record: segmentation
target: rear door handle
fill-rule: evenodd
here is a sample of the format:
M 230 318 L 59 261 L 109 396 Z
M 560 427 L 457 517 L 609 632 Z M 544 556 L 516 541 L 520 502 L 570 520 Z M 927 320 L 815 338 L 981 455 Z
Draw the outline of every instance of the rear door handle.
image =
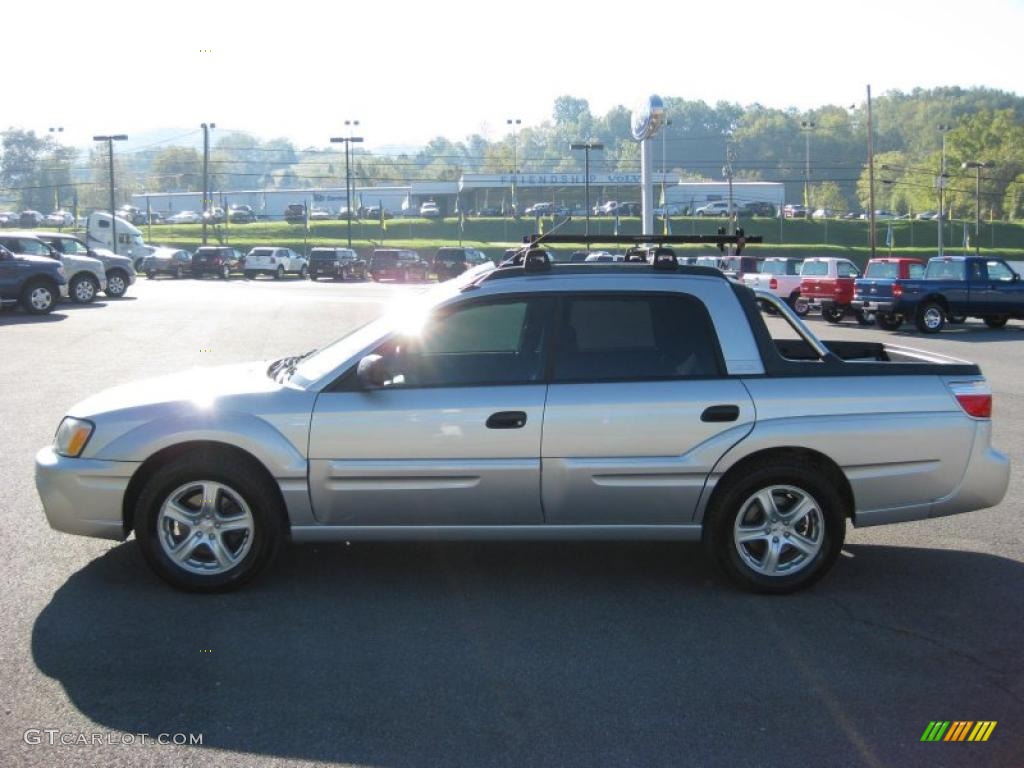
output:
M 702 422 L 729 422 L 738 420 L 740 410 L 737 405 L 717 405 L 706 408 L 701 415 Z
M 527 413 L 520 411 L 505 411 L 492 414 L 486 421 L 486 427 L 490 429 L 515 429 L 522 428 L 527 423 Z

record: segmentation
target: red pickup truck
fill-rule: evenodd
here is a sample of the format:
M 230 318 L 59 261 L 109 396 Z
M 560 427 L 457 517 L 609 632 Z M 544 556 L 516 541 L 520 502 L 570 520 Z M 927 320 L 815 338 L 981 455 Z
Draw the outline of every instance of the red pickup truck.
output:
M 800 296 L 806 299 L 810 307 L 820 309 L 823 318 L 830 323 L 839 323 L 848 312 L 852 313 L 859 324 L 866 325 L 872 321 L 862 310 L 854 310 L 851 304 L 854 297 L 854 282 L 860 275 L 860 271 L 854 263 L 846 259 L 827 257 L 805 259 L 801 271 Z

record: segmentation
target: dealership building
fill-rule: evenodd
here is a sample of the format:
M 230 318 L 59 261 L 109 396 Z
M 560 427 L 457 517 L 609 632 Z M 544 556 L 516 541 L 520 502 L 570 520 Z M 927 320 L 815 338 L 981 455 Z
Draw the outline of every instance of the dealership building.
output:
M 356 186 L 353 203 L 357 207 L 378 206 L 392 215 L 415 214 L 423 202 L 434 201 L 445 216 L 484 210 L 511 213 L 513 204 L 521 211 L 535 202 L 552 202 L 570 207 L 582 206 L 588 184 L 583 172 L 552 173 L 464 174 L 458 181 L 414 181 L 404 186 Z M 347 204 L 345 187 L 213 191 L 214 204 L 226 209 L 231 205 L 249 205 L 260 218 L 281 219 L 288 205 L 299 203 L 328 210 L 333 216 Z M 664 190 L 664 202 L 683 211 L 691 211 L 708 202 L 728 200 L 730 193 L 729 181 L 689 180 L 672 173 L 654 173 L 655 198 L 660 201 Z M 590 173 L 589 192 L 591 204 L 609 201 L 640 201 L 640 172 Z M 202 211 L 201 192 L 144 192 L 132 195 L 132 203 L 138 208 L 168 216 L 185 210 Z M 785 184 L 776 182 L 733 181 L 731 194 L 735 204 L 766 203 L 780 209 L 785 201 Z

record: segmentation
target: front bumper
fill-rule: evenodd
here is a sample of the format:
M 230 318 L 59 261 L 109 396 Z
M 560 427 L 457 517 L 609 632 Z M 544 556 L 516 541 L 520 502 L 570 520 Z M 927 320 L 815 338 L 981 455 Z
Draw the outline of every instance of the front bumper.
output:
M 122 509 L 124 495 L 131 477 L 142 462 L 124 462 L 62 457 L 50 445 L 37 452 L 35 462 L 35 482 L 48 522 L 53 529 L 72 534 L 119 540 L 125 539 Z

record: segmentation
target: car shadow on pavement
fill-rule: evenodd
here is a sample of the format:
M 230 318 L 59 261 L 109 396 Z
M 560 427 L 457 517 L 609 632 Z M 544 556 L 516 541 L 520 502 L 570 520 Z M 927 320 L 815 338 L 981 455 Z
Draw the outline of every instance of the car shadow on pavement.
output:
M 62 685 L 74 706 L 100 727 L 131 733 L 203 733 L 203 747 L 255 755 L 385 766 L 791 764 L 795 752 L 803 765 L 934 765 L 936 747 L 919 741 L 930 719 L 990 719 L 1007 723 L 973 760 L 974 765 L 1010 764 L 1024 745 L 1024 663 L 1019 645 L 1024 632 L 1024 568 L 1019 562 L 987 554 L 884 546 L 849 546 L 824 582 L 796 596 L 768 597 L 743 593 L 718 579 L 698 546 L 660 543 L 402 544 L 311 545 L 288 548 L 270 572 L 241 592 L 208 596 L 178 593 L 155 579 L 131 542 L 115 547 L 70 577 L 35 620 L 31 651 L 39 669 Z
M 63 314 L 64 306 L 60 309 L 47 314 L 31 314 L 20 311 L 6 311 L 0 312 L 0 326 L 32 324 L 58 322 L 67 319 L 67 315 Z

